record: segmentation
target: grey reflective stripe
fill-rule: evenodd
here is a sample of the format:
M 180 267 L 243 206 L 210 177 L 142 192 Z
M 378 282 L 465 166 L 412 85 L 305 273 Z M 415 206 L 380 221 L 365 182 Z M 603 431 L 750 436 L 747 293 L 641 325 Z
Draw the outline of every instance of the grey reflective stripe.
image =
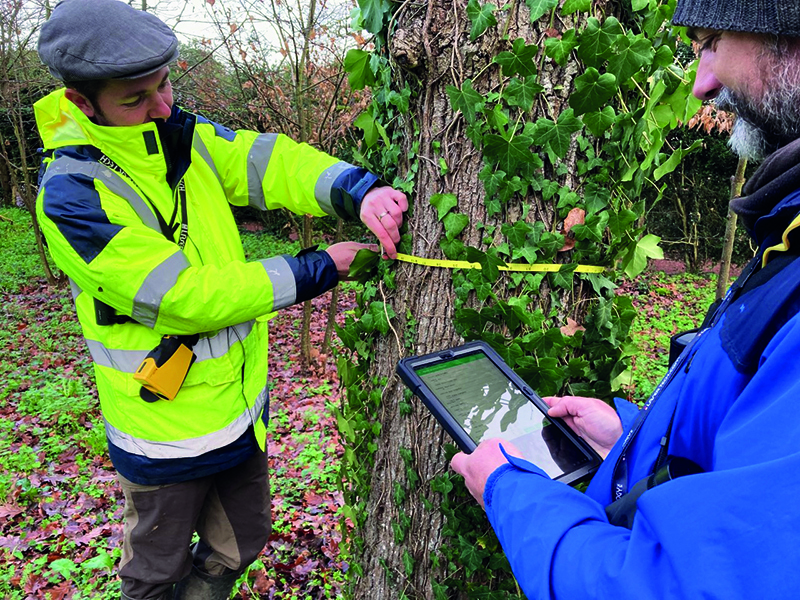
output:
M 153 459 L 175 459 L 193 457 L 221 448 L 235 441 L 259 418 L 266 404 L 267 396 L 267 389 L 260 391 L 253 407 L 245 410 L 232 422 L 224 428 L 203 436 L 182 440 L 163 442 L 140 439 L 121 431 L 113 426 L 106 420 L 105 425 L 108 440 L 123 451 Z
M 82 289 L 76 284 L 72 278 L 69 278 L 69 280 L 73 301 L 76 301 L 78 296 L 82 293 Z
M 249 205 L 262 210 L 266 210 L 266 206 L 263 191 L 263 182 L 274 146 L 277 140 L 278 134 L 261 134 L 256 138 L 251 147 L 248 156 L 247 172 L 248 186 Z
M 315 185 L 315 197 L 319 205 L 327 214 L 336 216 L 337 214 L 333 207 L 331 199 L 331 191 L 334 183 L 341 173 L 349 169 L 354 168 L 353 165 L 343 162 L 339 162 L 330 167 L 323 172 L 318 179 Z
M 195 362 L 199 363 L 224 356 L 235 343 L 241 342 L 251 334 L 255 321 L 250 321 L 235 326 L 226 328 L 210 338 L 201 338 L 193 350 L 197 357 Z M 125 373 L 133 374 L 150 351 L 144 350 L 126 350 L 106 348 L 100 341 L 86 339 L 93 360 L 96 364 Z
M 216 168 L 215 164 L 208 151 L 199 133 L 195 130 L 193 141 L 193 149 L 201 156 L 211 169 L 222 187 L 222 180 Z
M 273 303 L 272 310 L 277 310 L 292 305 L 296 302 L 297 292 L 297 283 L 293 272 L 287 260 L 281 256 L 260 261 L 264 267 L 271 282 L 273 295 Z
M 109 349 L 105 347 L 102 343 L 87 338 L 86 340 L 90 353 L 95 364 L 122 372 L 127 373 L 134 373 L 148 354 L 149 350 L 131 350 Z
M 161 303 L 164 296 L 175 284 L 178 277 L 191 264 L 181 250 L 177 251 L 153 269 L 147 276 L 137 292 L 133 302 L 132 318 L 142 324 L 152 328 L 156 324 Z
M 109 190 L 128 201 L 131 206 L 145 225 L 161 233 L 158 222 L 153 212 L 133 187 L 112 169 L 96 161 L 82 161 L 70 157 L 62 156 L 53 160 L 49 165 L 40 185 L 44 187 L 49 179 L 57 175 L 82 174 L 88 177 L 102 181 Z
M 255 321 L 248 321 L 248 322 L 225 328 L 219 332 L 214 336 L 206 338 L 201 338 L 195 346 L 194 351 L 197 357 L 197 362 L 221 357 L 227 353 L 232 346 L 248 337 L 254 328 Z

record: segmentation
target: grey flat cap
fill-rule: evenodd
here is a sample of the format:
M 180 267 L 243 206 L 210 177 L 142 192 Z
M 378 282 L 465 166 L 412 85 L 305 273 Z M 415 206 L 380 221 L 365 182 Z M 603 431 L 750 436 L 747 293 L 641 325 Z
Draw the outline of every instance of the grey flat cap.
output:
M 151 74 L 177 59 L 178 55 L 178 41 L 172 30 L 158 18 L 146 12 L 137 10 L 120 0 L 63 0 L 54 8 L 49 20 L 42 25 L 38 46 L 39 56 L 54 77 L 62 81 L 73 82 L 114 79 L 131 79 Z

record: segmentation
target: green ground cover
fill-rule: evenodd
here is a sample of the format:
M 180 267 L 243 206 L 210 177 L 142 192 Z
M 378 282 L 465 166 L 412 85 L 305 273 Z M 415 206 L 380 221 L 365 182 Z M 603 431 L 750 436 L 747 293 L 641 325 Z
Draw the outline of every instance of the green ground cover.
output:
M 52 600 L 119 597 L 114 567 L 120 556 L 122 503 L 105 447 L 105 439 L 89 358 L 72 307 L 69 290 L 47 288 L 35 251 L 29 216 L 23 210 L 0 209 L 0 226 L 0 316 L 0 410 L 0 599 L 17 600 L 33 597 Z M 274 533 L 265 551 L 242 579 L 238 598 L 337 598 L 347 566 L 338 548 L 342 535 L 336 472 L 341 449 L 330 405 L 339 399 L 332 360 L 310 370 L 302 366 L 296 354 L 301 308 L 285 310 L 271 322 L 271 417 L 269 445 L 273 492 Z M 713 296 L 713 283 L 707 277 L 646 272 L 633 281 L 623 283 L 622 291 L 631 295 L 639 312 L 634 328 L 633 382 L 629 389 L 631 400 L 644 400 L 666 369 L 669 335 L 698 325 Z M 298 251 L 298 242 L 281 241 L 265 234 L 243 232 L 243 242 L 249 257 L 263 257 Z M 315 302 L 312 338 L 318 344 L 324 330 L 325 298 Z M 340 313 L 352 306 L 352 296 L 340 309 Z

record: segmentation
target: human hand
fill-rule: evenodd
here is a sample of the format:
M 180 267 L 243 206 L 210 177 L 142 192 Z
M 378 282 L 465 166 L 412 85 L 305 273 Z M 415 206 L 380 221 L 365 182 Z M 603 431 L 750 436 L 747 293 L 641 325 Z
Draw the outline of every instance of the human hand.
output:
M 399 228 L 403 225 L 403 213 L 408 209 L 408 202 L 405 194 L 390 187 L 386 186 L 374 188 L 368 191 L 361 204 L 360 217 L 362 221 L 376 236 L 387 256 L 394 259 L 397 255 L 396 246 L 400 240 Z
M 453 456 L 450 465 L 453 470 L 463 476 L 468 490 L 480 505 L 484 509 L 483 495 L 488 478 L 497 468 L 508 462 L 500 449 L 501 442 L 507 454 L 522 458 L 521 452 L 514 445 L 507 441 L 498 438 L 482 441 L 470 455 L 460 452 Z
M 548 414 L 553 417 L 560 417 L 580 437 L 584 440 L 604 459 L 622 434 L 622 426 L 619 417 L 614 409 L 602 400 L 591 398 L 571 396 L 562 397 L 546 397 L 542 399 L 550 406 Z
M 325 250 L 332 258 L 336 266 L 340 280 L 346 280 L 349 272 L 350 266 L 355 256 L 360 250 L 366 249 L 378 252 L 380 248 L 374 244 L 364 244 L 353 242 L 341 242 L 332 245 Z

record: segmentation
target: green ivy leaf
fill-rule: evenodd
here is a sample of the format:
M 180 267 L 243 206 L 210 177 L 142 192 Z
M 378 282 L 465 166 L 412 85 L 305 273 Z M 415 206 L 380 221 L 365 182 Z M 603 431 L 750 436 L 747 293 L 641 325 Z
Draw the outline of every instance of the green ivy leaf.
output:
M 539 20 L 542 16 L 553 9 L 558 4 L 558 0 L 526 0 L 526 3 L 530 11 L 530 19 L 532 23 L 534 23 Z
M 653 175 L 656 181 L 660 180 L 665 175 L 675 170 L 675 169 L 685 156 L 697 150 L 702 147 L 702 140 L 697 140 L 688 148 L 680 148 L 674 152 L 666 162 L 654 170 Z
M 448 494 L 453 489 L 453 485 L 449 475 L 445 474 L 433 478 L 430 483 L 431 490 L 434 492 L 438 492 L 444 495 Z
M 588 66 L 595 67 L 599 65 L 612 54 L 614 43 L 618 36 L 622 35 L 622 28 L 618 20 L 613 17 L 607 18 L 602 24 L 594 17 L 588 17 L 586 27 L 580 36 L 580 44 L 577 53 L 582 62 Z
M 655 53 L 651 42 L 641 35 L 634 37 L 624 36 L 620 37 L 617 46 L 617 53 L 610 58 L 608 64 L 608 71 L 612 73 L 616 76 L 617 85 L 621 85 L 628 81 L 633 74 L 639 71 L 644 67 L 651 64 Z
M 414 560 L 410 553 L 409 553 L 408 549 L 404 549 L 402 560 L 404 567 L 406 576 L 410 578 L 413 574 L 414 568 Z
M 554 60 L 559 66 L 565 66 L 570 54 L 578 45 L 578 41 L 575 29 L 571 29 L 564 32 L 560 39 L 556 37 L 548 38 L 545 42 L 545 54 Z
M 524 76 L 533 76 L 537 74 L 537 69 L 534 63 L 534 59 L 538 50 L 537 45 L 526 45 L 524 38 L 517 38 L 513 43 L 512 50 L 499 53 L 494 59 L 494 62 L 501 65 L 504 76 L 512 76 L 518 74 Z
M 527 236 L 533 232 L 533 227 L 524 221 L 517 221 L 512 225 L 507 223 L 503 223 L 501 231 L 507 237 L 509 242 L 514 248 L 519 249 L 524 248 L 527 244 Z
M 484 152 L 487 157 L 497 163 L 500 169 L 508 173 L 517 172 L 523 165 L 530 164 L 541 163 L 541 159 L 529 149 L 533 144 L 533 139 L 525 135 L 518 135 L 509 140 L 499 135 L 493 134 L 488 134 L 483 137 Z
M 469 218 L 467 215 L 459 213 L 449 213 L 444 218 L 443 222 L 447 239 L 451 239 L 451 240 L 461 233 L 469 224 Z
M 560 287 L 564 289 L 571 290 L 573 286 L 574 277 L 573 274 L 578 265 L 576 264 L 566 264 L 561 266 L 558 272 L 550 274 L 553 285 Z
M 630 250 L 623 260 L 622 266 L 623 270 L 627 276 L 632 278 L 636 276 L 644 270 L 647 264 L 647 258 L 663 259 L 663 250 L 657 245 L 661 238 L 652 234 L 648 234 L 641 238 Z
M 453 194 L 433 194 L 430 199 L 430 204 L 437 208 L 438 214 L 438 220 L 441 221 L 450 210 L 458 206 L 458 202 L 457 197 Z
M 649 6 L 650 0 L 631 0 L 632 9 L 636 12 L 643 10 Z
M 609 228 L 612 233 L 613 238 L 617 240 L 621 238 L 627 229 L 628 225 L 634 222 L 637 217 L 636 213 L 628 209 L 624 209 L 615 214 L 614 213 L 610 214 L 608 224 Z
M 459 535 L 458 539 L 459 543 L 460 561 L 465 567 L 465 573 L 467 577 L 479 569 L 482 565 L 483 556 L 487 553 L 478 546 L 478 545 L 465 539 L 463 535 Z
M 499 266 L 505 266 L 505 262 L 495 256 L 484 253 L 477 249 L 472 247 L 466 247 L 466 256 L 468 261 L 480 264 L 483 276 L 490 282 L 496 281 L 499 276 Z
M 359 90 L 363 89 L 367 86 L 373 86 L 376 82 L 375 76 L 370 66 L 370 60 L 371 54 L 362 50 L 354 49 L 350 49 L 347 53 L 344 60 L 344 66 L 345 70 L 348 74 L 348 82 L 351 88 L 355 90 Z
M 584 202 L 586 209 L 587 215 L 591 215 L 600 211 L 610 204 L 611 197 L 611 193 L 609 189 L 601 186 L 594 182 L 589 182 L 586 186 L 584 192 Z
M 592 0 L 566 0 L 562 8 L 561 14 L 564 16 L 567 16 L 576 12 L 586 12 L 590 10 Z
M 601 111 L 589 112 L 583 115 L 582 119 L 591 133 L 598 138 L 613 125 L 616 117 L 615 109 L 611 106 L 607 104 Z
M 531 110 L 536 96 L 544 90 L 542 86 L 535 82 L 532 78 L 520 80 L 516 78 L 512 78 L 503 92 L 503 97 L 510 106 L 517 106 L 527 111 Z
M 472 80 L 468 79 L 463 82 L 461 89 L 448 85 L 446 91 L 450 99 L 451 105 L 454 110 L 461 111 L 468 123 L 474 123 L 477 111 L 481 110 L 485 102 L 485 98 L 472 88 Z
M 375 301 L 370 304 L 368 313 L 362 316 L 362 321 L 367 329 L 373 331 L 377 331 L 384 335 L 388 334 L 389 328 L 389 319 L 393 318 L 396 316 L 392 307 L 379 301 Z
M 493 13 L 498 9 L 495 5 L 488 3 L 481 6 L 477 0 L 469 0 L 466 11 L 469 18 L 472 23 L 470 35 L 470 40 L 474 41 L 490 27 L 494 26 L 498 23 Z
M 597 214 L 593 214 L 586 217 L 585 223 L 573 226 L 572 230 L 578 240 L 586 239 L 590 239 L 597 243 L 601 243 L 603 238 L 603 234 L 606 228 L 609 218 L 609 212 L 604 212 Z
M 564 246 L 565 239 L 563 235 L 551 232 L 544 232 L 539 242 L 539 246 L 546 254 L 551 256 L 555 254 L 558 250 Z
M 559 158 L 563 158 L 569 149 L 571 141 L 572 134 L 584 128 L 582 121 L 574 116 L 574 110 L 571 108 L 561 112 L 556 123 L 546 118 L 541 118 L 536 121 L 537 131 L 537 136 L 534 142 L 541 145 L 545 145 Z
M 609 279 L 603 275 L 598 273 L 581 273 L 580 277 L 590 282 L 594 291 L 598 296 L 603 297 L 604 295 L 604 290 L 614 291 L 618 286 Z
M 588 112 L 597 110 L 611 98 L 617 91 L 616 77 L 610 73 L 601 74 L 594 68 L 589 66 L 584 73 L 575 79 L 575 90 L 569 98 L 569 103 L 578 115 Z
M 389 3 L 385 0 L 357 0 L 360 8 L 365 29 L 372 34 L 376 34 L 380 32 L 383 26 L 383 22 L 384 14 L 389 11 Z
M 484 111 L 487 122 L 493 130 L 501 133 L 505 133 L 505 127 L 508 123 L 509 119 L 505 113 L 501 105 L 497 103 L 492 110 L 488 112 Z
M 465 247 L 462 241 L 458 239 L 446 239 L 440 239 L 439 245 L 447 259 L 454 260 L 461 260 L 465 251 Z
M 362 284 L 376 276 L 378 272 L 377 268 L 380 261 L 380 253 L 367 249 L 362 249 L 357 252 L 349 267 L 348 278 Z
M 354 121 L 354 125 L 364 131 L 364 140 L 368 148 L 376 145 L 379 135 L 387 147 L 391 145 L 385 129 L 373 116 L 370 112 L 365 111 Z

